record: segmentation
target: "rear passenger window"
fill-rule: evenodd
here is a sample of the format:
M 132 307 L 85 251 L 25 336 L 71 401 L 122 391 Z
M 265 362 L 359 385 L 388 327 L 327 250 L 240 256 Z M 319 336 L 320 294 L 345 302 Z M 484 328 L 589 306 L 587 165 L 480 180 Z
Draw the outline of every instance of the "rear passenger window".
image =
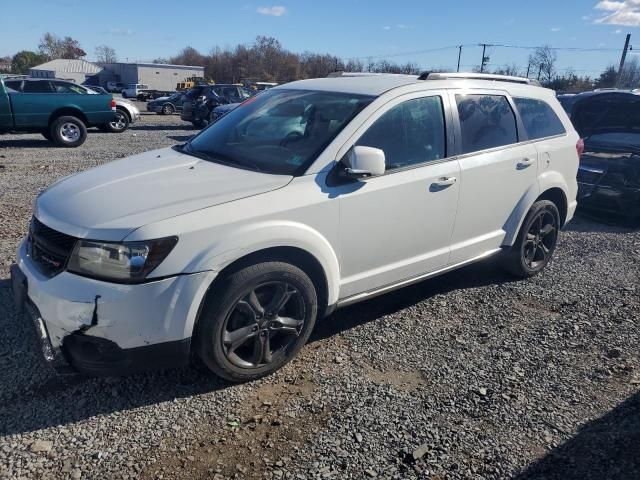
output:
M 356 145 L 378 148 L 385 152 L 386 170 L 390 170 L 441 159 L 446 156 L 445 143 L 445 127 L 443 109 L 441 97 L 433 96 L 406 101 L 392 108 L 375 121 L 356 143 Z
M 461 128 L 463 153 L 468 153 L 516 143 L 518 142 L 515 116 L 508 101 L 504 96 L 492 95 L 456 95 L 456 100 Z
M 514 98 L 514 102 L 519 112 L 529 139 L 536 139 L 558 135 L 566 133 L 564 126 L 551 107 L 545 102 L 540 100 L 528 98 Z
M 23 87 L 23 93 L 53 93 L 51 86 L 49 81 L 25 81 Z

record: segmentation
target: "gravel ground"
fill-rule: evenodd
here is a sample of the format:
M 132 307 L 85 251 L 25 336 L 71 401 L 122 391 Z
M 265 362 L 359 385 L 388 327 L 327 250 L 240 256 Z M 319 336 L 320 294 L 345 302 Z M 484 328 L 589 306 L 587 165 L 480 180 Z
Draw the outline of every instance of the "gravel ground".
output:
M 110 379 L 58 378 L 43 363 L 29 325 L 15 314 L 7 273 L 20 237 L 24 235 L 36 193 L 58 178 L 124 156 L 183 141 L 195 132 L 177 117 L 146 115 L 125 134 L 91 133 L 85 145 L 75 150 L 56 149 L 38 135 L 0 136 L 0 332 L 0 478 L 193 479 L 249 478 L 301 479 L 396 478 L 640 479 L 640 367 L 638 354 L 640 311 L 640 232 L 577 219 L 565 231 L 553 262 L 542 275 L 527 281 L 513 281 L 491 263 L 479 264 L 340 311 L 321 324 L 299 358 L 270 378 L 244 385 L 230 385 L 195 367 Z

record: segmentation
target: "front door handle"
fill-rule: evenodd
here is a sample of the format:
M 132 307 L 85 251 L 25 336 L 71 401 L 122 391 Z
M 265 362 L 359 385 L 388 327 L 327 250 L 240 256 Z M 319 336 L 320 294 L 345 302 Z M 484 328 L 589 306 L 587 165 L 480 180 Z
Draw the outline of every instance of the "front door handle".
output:
M 431 184 L 431 189 L 434 190 L 440 190 L 448 187 L 455 184 L 457 180 L 456 177 L 441 177 L 436 181 Z
M 525 158 L 518 162 L 517 165 L 517 169 L 521 170 L 522 169 L 528 168 L 530 166 L 535 162 L 535 160 L 531 158 Z

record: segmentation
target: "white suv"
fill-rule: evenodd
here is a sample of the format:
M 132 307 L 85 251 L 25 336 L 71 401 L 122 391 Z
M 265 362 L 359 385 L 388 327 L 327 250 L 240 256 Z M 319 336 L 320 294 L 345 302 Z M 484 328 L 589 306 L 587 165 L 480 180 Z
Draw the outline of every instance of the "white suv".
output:
M 308 338 L 315 322 L 335 309 L 500 253 L 508 269 L 523 278 L 540 272 L 552 257 L 560 228 L 572 218 L 576 205 L 579 138 L 553 92 L 520 78 L 448 74 L 419 76 L 348 76 L 300 81 L 277 87 L 253 97 L 184 144 L 115 161 L 57 182 L 38 197 L 28 237 L 20 245 L 12 274 L 16 298 L 35 322 L 49 360 L 88 374 L 123 374 L 141 368 L 185 364 L 195 352 L 213 372 L 233 381 L 251 380 L 279 369 L 296 354 Z

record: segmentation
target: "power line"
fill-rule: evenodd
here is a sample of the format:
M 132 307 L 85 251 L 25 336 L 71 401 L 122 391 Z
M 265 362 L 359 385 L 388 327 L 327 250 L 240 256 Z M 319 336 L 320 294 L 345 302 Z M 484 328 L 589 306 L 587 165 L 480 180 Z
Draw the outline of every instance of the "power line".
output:
M 552 50 L 559 51 L 597 52 L 609 52 L 613 51 L 618 52 L 620 48 L 588 47 L 574 47 L 530 46 L 507 44 L 473 43 L 452 45 L 412 51 L 398 52 L 386 54 L 346 57 L 352 59 L 381 59 L 423 54 L 452 49 L 460 49 L 464 47 L 495 47 L 534 50 L 540 48 L 548 48 Z

